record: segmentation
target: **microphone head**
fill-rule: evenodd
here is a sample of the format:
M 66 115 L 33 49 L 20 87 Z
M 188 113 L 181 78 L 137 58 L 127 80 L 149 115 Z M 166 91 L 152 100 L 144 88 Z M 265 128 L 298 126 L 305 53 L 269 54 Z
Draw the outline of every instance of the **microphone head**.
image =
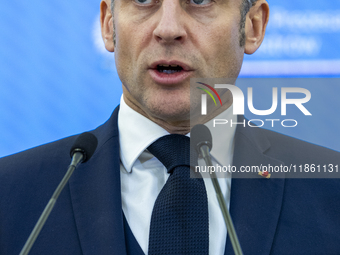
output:
M 82 163 L 83 163 L 89 160 L 92 156 L 96 149 L 98 142 L 96 136 L 91 133 L 87 132 L 83 132 L 85 133 L 80 134 L 76 140 L 71 148 L 70 153 L 71 157 L 73 157 L 73 154 L 76 152 L 81 152 L 83 155 L 83 159 Z
M 212 147 L 212 136 L 210 131 L 205 125 L 201 124 L 196 124 L 191 130 L 190 137 L 192 146 L 194 146 L 199 154 L 200 154 L 200 147 L 204 145 L 207 145 L 211 151 Z

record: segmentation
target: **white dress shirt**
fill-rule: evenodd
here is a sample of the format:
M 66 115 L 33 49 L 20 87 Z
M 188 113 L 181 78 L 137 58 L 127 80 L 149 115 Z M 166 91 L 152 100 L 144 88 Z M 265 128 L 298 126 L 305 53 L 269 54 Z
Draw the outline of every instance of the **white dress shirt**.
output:
M 145 149 L 151 144 L 159 138 L 169 134 L 167 131 L 150 120 L 130 108 L 124 101 L 122 95 L 118 120 L 120 148 L 121 168 L 121 181 L 122 209 L 129 225 L 137 241 L 145 254 L 148 254 L 149 231 L 153 207 L 156 199 L 159 193 L 165 184 L 169 176 L 165 167 L 150 153 Z M 209 254 L 214 255 L 224 254 L 227 232 L 211 180 L 208 178 L 204 178 L 208 199 L 209 225 Z M 232 164 L 235 128 L 225 125 L 218 125 L 213 128 L 213 122 L 209 121 L 205 125 L 211 130 L 213 141 L 213 147 L 211 152 L 213 163 L 225 166 Z M 229 174 L 227 177 L 218 179 L 225 199 L 228 206 L 230 201 L 230 195 L 231 179 Z M 218 119 L 237 120 L 233 115 L 231 107 L 227 110 L 215 118 Z M 204 161 L 200 158 L 199 165 L 204 166 Z

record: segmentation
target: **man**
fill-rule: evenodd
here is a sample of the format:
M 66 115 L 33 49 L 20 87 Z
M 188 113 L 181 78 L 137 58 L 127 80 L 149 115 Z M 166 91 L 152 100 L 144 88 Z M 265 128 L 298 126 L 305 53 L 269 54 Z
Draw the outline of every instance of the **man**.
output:
M 31 254 L 147 254 L 149 250 L 149 232 L 153 208 L 158 195 L 169 177 L 165 167 L 146 149 L 159 138 L 171 134 L 187 135 L 190 131 L 190 78 L 227 77 L 235 80 L 241 68 L 244 53 L 253 54 L 263 41 L 270 8 L 265 0 L 250 1 L 246 0 L 128 0 L 103 0 L 100 5 L 102 34 L 107 51 L 115 52 L 117 70 L 123 85 L 123 95 L 120 107 L 115 110 L 109 121 L 92 132 L 99 139 L 98 147 L 91 160 L 79 167 L 64 190 L 32 249 Z M 269 179 L 260 177 L 253 179 L 219 179 L 222 189 L 231 212 L 244 254 L 337 254 L 340 250 L 338 237 L 340 207 L 337 201 L 340 196 L 338 179 Z M 69 161 L 68 151 L 76 137 L 70 137 L 2 159 L 0 175 L 0 254 L 18 254 L 62 176 Z M 227 134 L 215 145 L 223 151 L 222 156 L 213 151 L 214 163 L 225 164 L 231 163 L 236 166 L 265 164 L 280 165 L 316 163 L 322 165 L 339 163 L 338 153 L 268 131 L 238 127 Z M 209 254 L 232 254 L 232 249 L 210 180 L 205 180 L 209 211 Z M 230 116 L 232 100 L 229 93 L 224 93 L 224 105 L 208 118 L 199 118 L 197 122 L 209 124 L 210 119 L 222 115 Z M 191 249 L 182 254 L 195 254 Z M 213 140 L 217 135 L 212 132 Z

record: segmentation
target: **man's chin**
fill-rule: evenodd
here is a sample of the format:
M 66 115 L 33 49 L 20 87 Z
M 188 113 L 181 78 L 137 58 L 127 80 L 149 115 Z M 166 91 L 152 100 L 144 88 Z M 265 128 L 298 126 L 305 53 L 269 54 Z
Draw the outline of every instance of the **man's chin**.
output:
M 186 106 L 180 107 L 180 105 L 176 104 L 172 105 L 168 104 L 169 105 L 163 105 L 150 109 L 151 115 L 152 115 L 156 118 L 161 120 L 165 122 L 171 123 L 186 122 L 190 120 L 190 103 Z

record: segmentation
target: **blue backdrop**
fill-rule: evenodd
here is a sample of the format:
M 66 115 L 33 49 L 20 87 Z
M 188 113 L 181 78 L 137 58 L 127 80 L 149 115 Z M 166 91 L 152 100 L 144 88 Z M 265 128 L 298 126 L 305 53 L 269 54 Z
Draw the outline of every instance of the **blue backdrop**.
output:
M 99 24 L 99 0 L 47 1 L 36 0 L 26 1 L 2 1 L 0 12 L 0 157 L 67 136 L 94 128 L 108 119 L 114 107 L 118 104 L 122 92 L 120 81 L 115 70 L 114 55 L 105 51 L 101 40 Z M 271 7 L 271 17 L 266 38 L 260 50 L 252 56 L 246 56 L 241 75 L 243 77 L 320 77 L 324 79 L 301 83 L 312 92 L 312 100 L 308 105 L 314 116 L 307 121 L 302 120 L 302 125 L 293 129 L 278 128 L 278 131 L 338 150 L 340 150 L 340 140 L 337 134 L 339 124 L 338 117 L 340 87 L 337 79 L 328 80 L 328 77 L 340 77 L 340 5 L 340 1 L 326 0 L 268 0 Z M 254 86 L 262 99 L 258 106 L 266 108 L 271 89 L 266 86 Z

